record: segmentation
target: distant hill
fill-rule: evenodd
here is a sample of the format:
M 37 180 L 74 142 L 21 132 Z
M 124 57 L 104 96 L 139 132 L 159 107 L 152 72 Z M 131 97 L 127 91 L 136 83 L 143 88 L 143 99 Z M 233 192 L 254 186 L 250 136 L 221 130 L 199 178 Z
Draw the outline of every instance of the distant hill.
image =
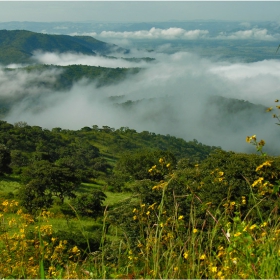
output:
M 6 94 L 0 95 L 0 118 L 4 118 L 11 108 L 22 101 L 26 96 L 30 96 L 29 92 L 31 88 L 37 88 L 37 94 L 32 95 L 32 100 L 35 100 L 47 92 L 54 92 L 70 90 L 74 83 L 83 79 L 91 82 L 95 82 L 95 87 L 100 87 L 113 84 L 116 84 L 124 80 L 131 75 L 135 75 L 141 71 L 141 68 L 111 68 L 81 65 L 55 66 L 57 65 L 30 65 L 25 67 L 16 69 L 12 68 L 4 68 L 2 73 L 22 75 L 30 74 L 30 79 L 22 85 L 21 92 L 17 92 L 17 95 L 10 94 L 4 95 Z M 50 80 L 49 77 L 53 77 Z
M 67 52 L 75 52 L 90 55 L 94 55 L 98 54 L 103 55 L 109 55 L 112 51 L 122 53 L 127 53 L 129 51 L 116 45 L 103 42 L 88 36 L 51 35 L 22 30 L 15 30 L 11 31 L 5 30 L 0 30 L 0 63 L 6 65 L 13 63 L 28 63 L 32 62 L 31 58 L 34 51 L 39 50 L 46 52 L 56 52 L 60 53 Z
M 4 71 L 12 73 L 14 72 L 21 73 L 26 73 L 30 74 L 35 73 L 38 75 L 35 79 L 29 81 L 29 86 L 44 86 L 45 89 L 50 89 L 55 91 L 64 90 L 68 90 L 72 87 L 74 83 L 79 81 L 82 79 L 86 79 L 91 82 L 96 82 L 96 86 L 99 87 L 106 85 L 115 84 L 125 79 L 129 75 L 138 74 L 141 70 L 141 68 L 109 68 L 97 66 L 77 65 L 60 66 L 54 65 L 42 65 L 31 65 L 21 68 L 16 69 L 12 68 L 4 68 Z M 55 80 L 56 81 L 45 79 L 43 73 L 46 71 L 56 71 Z

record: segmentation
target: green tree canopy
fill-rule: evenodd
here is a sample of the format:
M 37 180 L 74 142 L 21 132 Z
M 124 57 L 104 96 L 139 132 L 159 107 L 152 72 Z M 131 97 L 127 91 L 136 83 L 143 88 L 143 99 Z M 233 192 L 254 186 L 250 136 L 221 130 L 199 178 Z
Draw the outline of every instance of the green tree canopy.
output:
M 0 175 L 4 174 L 5 173 L 9 174 L 13 171 L 12 170 L 10 167 L 11 159 L 11 155 L 10 151 L 5 145 L 1 144 L 0 145 Z

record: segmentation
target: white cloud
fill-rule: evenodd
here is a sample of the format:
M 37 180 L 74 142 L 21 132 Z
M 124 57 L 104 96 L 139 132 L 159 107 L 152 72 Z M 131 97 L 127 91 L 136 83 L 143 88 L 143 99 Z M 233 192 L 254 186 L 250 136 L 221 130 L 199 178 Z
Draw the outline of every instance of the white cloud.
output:
M 224 32 L 221 32 L 220 35 L 217 36 L 216 39 L 232 39 L 234 40 L 247 39 L 268 40 L 276 40 L 278 37 L 278 35 L 273 35 L 268 34 L 268 30 L 267 29 L 263 29 L 253 28 L 254 29 L 242 30 L 232 33 L 228 34 Z
M 97 33 L 95 32 L 84 32 L 82 33 L 75 32 L 68 34 L 71 36 L 87 36 L 96 37 L 97 35 Z
M 26 95 L 38 95 L 39 92 L 49 92 L 49 90 L 44 87 L 44 83 L 54 83 L 56 79 L 56 76 L 62 72 L 56 69 L 47 70 L 43 72 L 35 72 L 29 73 L 15 69 L 13 70 L 6 70 L 0 67 L 0 97 L 12 98 L 17 97 L 17 98 Z M 9 68 L 13 69 L 15 65 L 10 65 Z M 41 87 L 37 85 L 41 83 Z
M 206 30 L 199 30 L 199 29 L 187 31 L 181 28 L 174 28 L 176 27 L 165 29 L 161 29 L 153 27 L 149 30 L 129 31 L 122 32 L 108 31 L 102 31 L 99 35 L 100 37 L 105 38 L 109 37 L 110 38 L 119 38 L 142 39 L 170 39 L 168 40 L 175 39 L 187 39 L 192 40 L 196 39 L 203 38 L 208 35 L 209 32 Z
M 262 104 L 269 106 L 279 97 L 280 87 L 280 64 L 279 60 L 264 61 L 256 63 L 234 63 L 210 60 L 187 52 L 179 52 L 171 55 L 153 52 L 157 63 L 146 64 L 146 70 L 131 76 L 121 83 L 100 88 L 96 88 L 94 84 L 78 82 L 68 91 L 41 95 L 36 104 L 30 102 L 28 98 L 15 106 L 6 120 L 12 123 L 19 121 L 26 121 L 32 125 L 38 125 L 49 128 L 58 126 L 64 128 L 75 129 L 96 124 L 100 126 L 106 125 L 117 128 L 125 126 L 141 131 L 146 130 L 157 133 L 174 135 L 189 140 L 196 139 L 205 144 L 219 146 L 229 150 L 246 151 L 251 147 L 244 141 L 247 135 L 257 134 L 258 139 L 262 138 L 267 142 L 267 146 L 279 148 L 279 131 L 275 126 L 270 114 L 260 115 L 256 111 L 248 110 L 228 116 L 227 109 L 220 104 L 209 104 L 208 98 L 215 95 L 246 100 L 256 104 Z M 1 90 L 5 90 L 5 85 L 29 92 L 30 77 L 10 75 L 6 80 L 0 80 Z M 79 64 L 83 61 L 90 61 L 90 57 L 68 54 L 68 56 L 41 54 L 46 62 Z M 139 101 L 134 107 L 127 108 L 116 106 L 106 99 L 111 96 L 123 96 L 123 101 Z M 114 60 L 115 67 L 122 67 L 122 61 L 118 59 Z M 136 53 L 139 57 L 147 53 Z M 34 96 L 36 88 L 31 88 Z M 43 90 L 38 88 L 37 95 Z M 41 75 L 45 77 L 50 77 L 46 74 Z M 36 74 L 32 79 L 37 79 Z M 54 80 L 56 75 L 53 73 Z
M 81 65 L 98 66 L 112 68 L 121 67 L 119 68 L 140 67 L 146 67 L 147 63 L 143 61 L 138 63 L 134 62 L 130 62 L 120 58 L 113 59 L 100 56 L 94 56 L 86 55 L 75 53 L 43 53 L 39 51 L 34 52 L 33 58 L 40 63 L 45 64 L 50 64 L 62 66 L 72 65 L 76 64 L 77 65 Z

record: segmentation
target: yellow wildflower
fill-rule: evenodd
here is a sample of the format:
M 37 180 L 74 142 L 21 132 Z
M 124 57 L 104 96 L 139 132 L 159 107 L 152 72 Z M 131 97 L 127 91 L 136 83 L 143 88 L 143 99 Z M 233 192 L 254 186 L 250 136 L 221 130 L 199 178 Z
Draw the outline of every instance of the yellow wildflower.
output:
M 243 233 L 238 232 L 233 235 L 236 237 L 237 237 L 241 235 Z
M 248 229 L 252 230 L 256 228 L 257 226 L 258 225 L 254 224 Z
M 217 273 L 217 266 L 213 266 L 210 268 L 211 272 L 215 273 L 216 271 Z
M 262 181 L 265 179 L 262 177 L 258 178 L 257 181 L 256 179 L 252 185 L 252 187 L 254 187 L 258 184 L 263 182 Z
M 182 215 L 180 215 L 178 219 L 179 220 L 183 220 L 184 216 Z
M 77 246 L 74 246 L 71 251 L 72 253 L 76 254 L 80 252 L 80 251 Z
M 8 206 L 9 202 L 6 200 L 1 204 L 4 206 Z
M 261 225 L 261 227 L 266 227 L 268 223 L 267 222 L 263 222 Z
M 183 256 L 186 260 L 187 259 L 189 255 L 187 250 L 186 252 L 184 252 Z
M 193 231 L 193 233 L 197 233 L 198 231 L 198 229 L 194 228 Z
M 206 255 L 204 254 L 203 253 L 200 257 L 200 260 L 205 260 L 206 259 Z
M 274 161 L 267 161 L 263 163 L 256 168 L 256 171 L 258 171 L 265 166 L 271 166 L 271 163 Z
M 154 209 L 154 208 L 157 203 L 156 202 L 154 203 L 147 208 L 149 209 Z

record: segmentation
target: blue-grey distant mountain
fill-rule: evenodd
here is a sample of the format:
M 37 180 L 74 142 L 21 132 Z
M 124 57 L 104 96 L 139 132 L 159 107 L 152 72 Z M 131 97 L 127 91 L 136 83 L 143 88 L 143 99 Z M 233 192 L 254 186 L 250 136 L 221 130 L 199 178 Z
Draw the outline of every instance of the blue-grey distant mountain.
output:
M 32 56 L 35 50 L 39 50 L 46 52 L 56 52 L 60 53 L 67 52 L 75 52 L 90 55 L 94 55 L 98 54 L 103 55 L 107 55 L 113 52 L 126 53 L 129 51 L 112 44 L 110 44 L 100 41 L 89 36 L 80 36 L 58 35 L 51 35 L 22 30 L 14 30 L 10 31 L 6 30 L 0 30 L 0 63 L 6 65 L 12 63 L 28 63 L 32 62 Z

